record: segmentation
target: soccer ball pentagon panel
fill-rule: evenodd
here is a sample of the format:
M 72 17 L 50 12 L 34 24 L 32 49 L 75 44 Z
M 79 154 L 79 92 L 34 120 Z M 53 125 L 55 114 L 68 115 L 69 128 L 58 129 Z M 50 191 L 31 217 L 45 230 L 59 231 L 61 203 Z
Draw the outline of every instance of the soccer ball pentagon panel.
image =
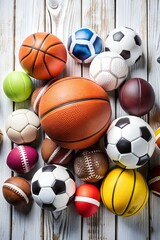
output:
M 31 190 L 33 198 L 35 201 L 41 208 L 52 211 L 59 211 L 64 209 L 70 204 L 73 199 L 75 193 L 76 187 L 74 177 L 70 171 L 66 168 L 62 166 L 54 164 L 53 165 L 45 166 L 39 169 L 34 175 L 31 182 Z
M 105 51 L 112 51 L 116 52 L 122 56 L 126 61 L 127 65 L 130 66 L 137 62 L 141 56 L 142 54 L 142 45 L 140 36 L 132 29 L 127 27 L 119 27 L 112 30 L 107 37 L 105 43 Z
M 118 88 L 126 78 L 128 73 L 128 67 L 125 61 L 118 53 L 113 52 L 109 51 L 111 52 L 103 52 L 97 55 L 93 60 L 90 65 L 90 69 L 89 70 L 91 79 L 101 86 L 106 91 L 110 91 Z
M 67 46 L 69 54 L 78 62 L 81 63 L 90 63 L 94 57 L 102 51 L 102 40 L 98 34 L 93 30 L 89 28 L 80 28 L 74 32 L 69 36 Z
M 30 143 L 34 141 L 38 138 L 39 135 L 40 123 L 38 116 L 33 112 L 27 109 L 20 109 L 13 111 L 8 117 L 5 124 L 6 132 L 10 140 L 17 144 L 23 144 Z
M 108 155 L 110 159 L 118 165 L 123 168 L 130 169 L 135 169 L 140 167 L 148 162 L 152 155 L 154 151 L 155 147 L 155 140 L 154 133 L 151 127 L 142 119 L 138 117 L 134 116 L 124 116 L 114 120 L 111 124 L 107 132 L 106 139 L 107 139 L 106 144 L 106 150 Z

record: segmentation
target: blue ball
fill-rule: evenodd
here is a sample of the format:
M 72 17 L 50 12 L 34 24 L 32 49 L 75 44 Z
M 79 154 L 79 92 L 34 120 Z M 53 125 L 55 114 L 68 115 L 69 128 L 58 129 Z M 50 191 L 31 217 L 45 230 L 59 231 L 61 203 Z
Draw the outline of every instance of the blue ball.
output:
M 100 53 L 102 50 L 102 40 L 98 34 L 93 30 L 89 28 L 80 28 L 74 32 L 69 36 L 67 46 L 69 54 L 78 62 L 81 63 L 90 63 L 96 55 Z

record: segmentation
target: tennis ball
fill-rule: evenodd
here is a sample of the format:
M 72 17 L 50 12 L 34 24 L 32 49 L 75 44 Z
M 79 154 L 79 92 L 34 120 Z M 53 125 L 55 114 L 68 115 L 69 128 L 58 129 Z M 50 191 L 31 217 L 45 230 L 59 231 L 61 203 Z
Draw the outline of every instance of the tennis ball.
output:
M 3 88 L 4 92 L 9 99 L 15 102 L 22 102 L 29 98 L 31 94 L 33 91 L 33 83 L 31 79 L 26 73 L 19 71 L 14 71 L 10 73 L 5 77 L 5 78 L 3 82 Z

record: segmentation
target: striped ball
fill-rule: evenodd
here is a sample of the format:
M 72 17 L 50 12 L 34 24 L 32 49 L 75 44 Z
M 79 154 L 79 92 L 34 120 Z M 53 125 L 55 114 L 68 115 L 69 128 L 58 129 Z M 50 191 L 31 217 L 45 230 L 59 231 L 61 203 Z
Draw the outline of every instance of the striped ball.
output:
M 157 196 L 160 197 L 160 165 L 158 165 L 151 169 L 150 173 L 149 171 L 149 176 L 148 183 L 150 191 Z
M 64 166 L 65 166 L 73 159 L 75 154 L 74 150 L 68 149 L 63 148 L 57 145 L 55 142 L 48 138 L 45 138 L 42 143 L 41 148 L 42 159 L 48 164 L 58 164 Z
M 160 151 L 160 127 L 158 128 L 157 128 L 155 132 L 154 131 L 156 142 L 155 141 L 156 146 L 156 149 L 159 153 Z
M 146 182 L 142 175 L 137 171 L 135 170 L 129 170 L 118 168 L 111 170 L 110 172 L 103 181 L 101 187 L 100 191 L 101 193 L 101 197 L 104 204 L 110 211 L 117 215 L 122 216 L 131 216 L 136 214 L 140 212 L 144 207 L 147 202 L 149 194 L 148 187 Z
M 74 203 L 76 210 L 82 217 L 89 217 L 95 214 L 98 210 L 100 206 L 100 194 L 99 189 L 95 186 L 91 184 L 82 184 L 77 188 L 75 196 Z

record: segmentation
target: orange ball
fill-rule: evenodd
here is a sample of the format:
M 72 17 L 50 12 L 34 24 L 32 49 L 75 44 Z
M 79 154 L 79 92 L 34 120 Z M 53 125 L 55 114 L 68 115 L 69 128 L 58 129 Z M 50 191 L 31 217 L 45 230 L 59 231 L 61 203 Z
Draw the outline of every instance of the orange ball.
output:
M 23 42 L 20 48 L 19 53 L 19 60 L 22 67 L 29 75 L 37 79 L 42 80 L 48 80 L 53 78 L 62 72 L 65 66 L 65 65 L 67 58 L 67 54 L 66 49 L 64 45 L 59 38 L 49 33 L 43 32 L 37 32 L 27 37 Z
M 79 77 L 69 76 L 71 77 L 64 78 L 50 85 L 45 92 L 42 97 L 39 106 L 39 115 L 41 122 L 42 127 L 49 137 L 53 140 L 59 145 L 65 148 L 74 149 L 80 149 L 88 147 L 92 145 L 98 141 L 100 137 L 104 134 L 108 127 L 110 123 L 111 117 L 111 110 L 110 101 L 107 93 L 97 84 L 90 80 L 85 78 Z

